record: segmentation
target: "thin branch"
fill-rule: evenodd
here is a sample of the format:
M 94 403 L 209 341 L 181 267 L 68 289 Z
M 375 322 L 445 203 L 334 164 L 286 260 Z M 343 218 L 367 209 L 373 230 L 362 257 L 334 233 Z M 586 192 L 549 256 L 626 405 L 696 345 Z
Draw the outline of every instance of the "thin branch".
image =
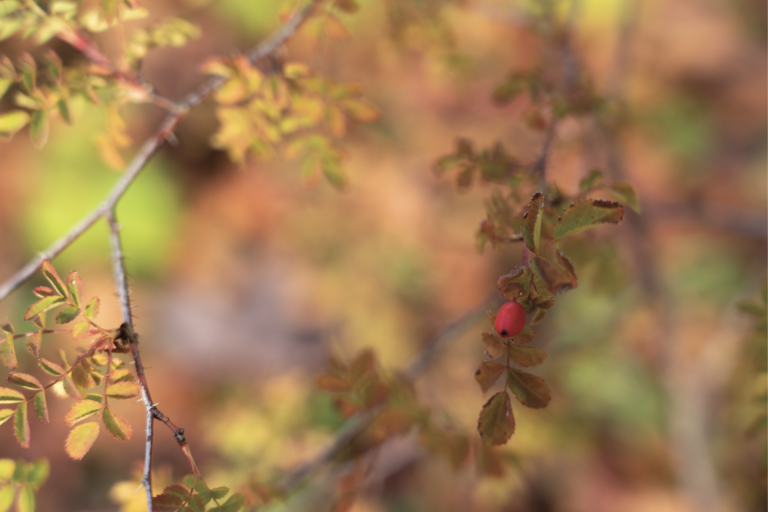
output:
M 65 235 L 35 257 L 0 286 L 0 301 L 4 300 L 7 296 L 37 272 L 44 260 L 52 260 L 90 228 L 96 221 L 105 216 L 111 211 L 154 154 L 171 135 L 177 125 L 191 109 L 224 84 L 226 78 L 217 76 L 203 83 L 198 89 L 187 95 L 177 107 L 167 115 L 153 136 L 147 139 L 108 195 L 105 201 L 88 214 Z M 312 12 L 319 0 L 312 0 L 307 6 L 298 12 L 271 36 L 245 55 L 253 63 L 271 53 L 291 37 Z
M 333 439 L 313 457 L 297 466 L 282 478 L 277 485 L 278 491 L 287 494 L 293 491 L 320 468 L 331 461 L 352 441 L 365 430 L 386 407 L 386 403 L 379 403 L 355 414 L 347 420 L 337 432 Z M 479 320 L 484 313 L 484 308 L 491 303 L 495 293 L 484 299 L 478 306 L 471 309 L 439 331 L 420 351 L 412 360 L 402 374 L 402 378 L 407 382 L 413 382 L 425 372 L 433 361 L 440 355 L 470 326 Z

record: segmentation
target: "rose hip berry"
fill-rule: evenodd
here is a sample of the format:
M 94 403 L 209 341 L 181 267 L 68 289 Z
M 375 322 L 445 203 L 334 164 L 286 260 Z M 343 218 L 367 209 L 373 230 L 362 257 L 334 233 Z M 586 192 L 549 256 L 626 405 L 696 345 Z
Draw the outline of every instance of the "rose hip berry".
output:
M 521 332 L 525 324 L 525 312 L 523 306 L 516 302 L 510 301 L 501 306 L 497 314 L 495 322 L 495 329 L 500 336 L 505 338 L 514 336 Z

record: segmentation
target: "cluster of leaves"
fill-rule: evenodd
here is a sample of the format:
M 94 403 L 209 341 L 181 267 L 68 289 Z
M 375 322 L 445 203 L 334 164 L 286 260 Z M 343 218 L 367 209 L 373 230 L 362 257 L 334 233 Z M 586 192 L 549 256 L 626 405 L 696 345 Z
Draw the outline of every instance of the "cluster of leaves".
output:
M 0 98 L 14 87 L 13 102 L 16 108 L 0 115 L 0 138 L 8 139 L 29 123 L 32 141 L 41 148 L 46 142 L 52 117 L 59 116 L 68 123 L 72 123 L 70 101 L 77 95 L 81 95 L 94 104 L 107 106 L 109 113 L 107 130 L 97 138 L 100 152 L 106 163 L 115 168 L 123 167 L 125 162 L 119 151 L 132 144 L 119 113 L 120 107 L 129 102 L 142 103 L 155 101 L 151 88 L 139 80 L 135 68 L 150 48 L 166 46 L 180 46 L 198 35 L 198 28 L 182 18 L 171 18 L 145 28 L 133 31 L 126 47 L 125 61 L 132 69 L 118 69 L 101 55 L 84 34 L 101 32 L 122 23 L 148 18 L 149 12 L 132 0 L 121 3 L 116 1 L 104 2 L 101 7 L 83 8 L 76 2 L 61 0 L 49 2 L 45 8 L 37 3 L 2 0 L 0 4 L 0 40 L 18 34 L 24 38 L 32 38 L 35 45 L 42 45 L 55 37 L 70 44 L 85 54 L 90 60 L 89 64 L 75 63 L 64 66 L 58 55 L 51 49 L 35 50 L 36 58 L 26 51 L 19 56 L 16 65 L 6 56 L 0 57 Z
M 291 139 L 285 147 L 285 155 L 292 159 L 300 159 L 303 179 L 310 182 L 322 173 L 335 186 L 341 188 L 344 183 L 340 168 L 341 154 L 334 146 L 333 139 L 343 137 L 347 130 L 348 120 L 370 123 L 379 117 L 378 110 L 362 97 L 362 87 L 353 83 L 340 83 L 315 75 L 308 66 L 298 63 L 286 63 L 279 73 L 265 73 L 250 64 L 246 58 L 241 56 L 232 60 L 212 59 L 204 64 L 203 69 L 206 73 L 226 77 L 226 83 L 213 95 L 218 105 L 216 111 L 220 126 L 212 139 L 212 145 L 226 150 L 233 161 L 242 162 L 248 153 L 264 158 L 274 155 L 276 145 Z
M 193 475 L 188 475 L 183 478 L 183 485 L 176 484 L 166 487 L 161 494 L 153 498 L 153 510 L 160 512 L 202 512 L 206 511 L 213 512 L 238 512 L 245 503 L 245 498 L 242 494 L 234 493 L 227 497 L 230 492 L 228 487 L 222 486 L 210 489 L 202 479 L 197 478 Z
M 49 475 L 49 463 L 45 458 L 29 463 L 22 460 L 0 459 L 0 512 L 5 512 L 10 509 L 15 500 L 17 512 L 34 512 L 36 503 L 36 492 L 45 482 Z
M 68 426 L 74 426 L 66 441 L 66 451 L 72 458 L 80 459 L 88 452 L 98 436 L 100 429 L 99 422 L 90 422 L 75 426 L 79 422 L 98 415 L 109 433 L 119 441 L 130 440 L 131 430 L 129 423 L 110 406 L 109 399 L 122 400 L 136 397 L 140 391 L 140 386 L 122 360 L 112 354 L 126 349 L 119 342 L 119 329 L 110 330 L 100 327 L 95 321 L 99 312 L 100 299 L 96 297 L 85 303 L 82 282 L 77 272 L 71 272 L 65 284 L 50 263 L 44 260 L 41 270 L 51 286 L 39 286 L 33 291 L 40 299 L 27 309 L 23 319 L 34 322 L 37 331 L 16 335 L 12 325 L 7 323 L 1 327 L 6 336 L 0 345 L 3 361 L 9 369 L 16 370 L 18 365 L 14 344 L 16 338 L 26 337 L 26 348 L 43 371 L 54 379 L 44 386 L 34 375 L 12 371 L 7 379 L 13 386 L 32 393 L 29 397 L 14 388 L 0 387 L 0 405 L 15 405 L 15 409 L 0 409 L 0 424 L 13 417 L 14 436 L 22 447 L 30 447 L 30 433 L 28 415 L 28 403 L 33 402 L 38 418 L 45 423 L 49 422 L 46 391 L 50 389 L 59 396 L 72 398 L 76 401 L 64 418 Z M 88 349 L 82 349 L 73 363 L 69 365 L 65 351 L 60 351 L 63 366 L 40 356 L 43 336 L 51 333 L 69 333 L 78 341 L 88 343 Z M 46 329 L 46 314 L 56 308 L 62 308 L 55 317 L 56 324 L 68 324 L 80 318 L 70 329 Z M 102 385 L 104 390 L 99 393 L 88 391 Z
M 342 456 L 349 460 L 378 446 L 393 436 L 402 435 L 417 426 L 421 444 L 430 451 L 445 458 L 454 469 L 460 468 L 473 459 L 480 475 L 499 476 L 504 475 L 504 464 L 498 454 L 489 449 L 479 440 L 471 438 L 467 433 L 453 427 L 448 419 L 436 417 L 433 411 L 419 403 L 412 385 L 397 376 L 383 373 L 376 361 L 374 353 L 366 349 L 347 364 L 333 357 L 326 371 L 315 379 L 317 387 L 333 394 L 335 407 L 345 417 L 350 417 L 358 412 L 381 406 L 380 412 L 368 427 L 359 434 Z M 349 479 L 342 479 L 339 484 L 344 488 L 352 484 Z M 355 469 L 349 476 L 360 476 L 360 469 Z
M 760 300 L 745 300 L 737 304 L 740 310 L 752 316 L 755 321 L 754 332 L 748 339 L 746 343 L 750 359 L 754 364 L 756 371 L 760 373 L 760 378 L 765 382 L 765 375 L 768 370 L 768 345 L 766 341 L 768 337 L 768 283 L 763 284 Z M 758 436 L 765 440 L 768 433 L 768 411 L 765 404 L 768 399 L 767 391 L 763 391 L 755 397 L 756 403 L 760 404 L 762 409 L 754 419 L 748 430 L 749 435 Z M 763 449 L 761 464 L 764 470 L 768 465 L 768 442 Z

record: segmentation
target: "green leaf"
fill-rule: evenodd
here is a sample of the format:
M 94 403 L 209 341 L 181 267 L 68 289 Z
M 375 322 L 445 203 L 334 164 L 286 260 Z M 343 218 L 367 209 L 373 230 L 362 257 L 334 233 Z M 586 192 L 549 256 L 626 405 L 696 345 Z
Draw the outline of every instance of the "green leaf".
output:
M 21 403 L 25 401 L 24 395 L 19 392 L 15 390 L 10 388 L 0 387 L 0 404 L 4 405 L 9 404 L 16 404 Z
M 550 293 L 560 293 L 576 287 L 578 282 L 575 272 L 571 263 L 556 247 L 552 242 L 544 240 L 540 243 L 537 254 L 531 261 L 531 266 L 534 271 L 543 282 Z
M 493 332 L 482 332 L 481 335 L 483 344 L 488 355 L 493 359 L 497 359 L 503 355 L 506 351 L 506 342 L 497 334 Z
M 194 475 L 186 475 L 183 479 L 184 484 L 188 487 L 188 488 L 193 489 L 196 481 L 196 479 Z
M 602 179 L 603 175 L 601 171 L 597 170 L 593 170 L 588 173 L 588 175 L 580 181 L 579 186 L 580 191 L 587 191 L 591 189 Z
M 27 474 L 28 464 L 21 460 L 17 460 L 16 462 L 14 471 L 11 480 L 15 483 L 25 483 L 27 480 Z
M 64 297 L 58 296 L 52 296 L 50 297 L 45 297 L 30 306 L 24 316 L 24 320 L 28 321 L 40 314 L 56 307 L 65 301 Z
M 79 308 L 76 306 L 68 306 L 60 311 L 56 318 L 57 323 L 65 324 L 70 322 L 79 316 L 80 312 Z
M 38 329 L 42 330 L 46 329 L 46 318 L 47 314 L 45 312 L 40 314 L 33 318 L 33 323 Z
M 35 358 L 39 357 L 40 346 L 41 342 L 42 336 L 40 332 L 35 332 L 26 338 L 25 344 L 28 351 Z
M 494 362 L 482 362 L 479 366 L 474 375 L 477 382 L 484 393 L 493 386 L 505 369 L 505 366 Z
M 39 391 L 34 397 L 34 402 L 36 411 L 39 418 L 43 423 L 49 423 L 49 416 L 48 412 L 46 399 L 45 395 L 45 391 Z
M 0 116 L 0 140 L 4 139 L 5 140 L 9 139 L 29 122 L 31 118 L 25 111 L 17 110 L 1 115 Z
M 6 333 L 6 339 L 0 342 L 0 353 L 2 357 L 4 363 L 8 368 L 12 370 L 17 368 L 18 366 L 17 360 L 15 352 L 14 338 L 13 334 Z
M 737 308 L 741 311 L 745 313 L 761 317 L 766 315 L 767 310 L 765 304 L 759 301 L 755 300 L 745 300 L 737 303 Z
M 10 86 L 13 84 L 13 80 L 9 78 L 4 78 L 0 77 L 0 99 L 4 96 Z M 2 3 L 0 3 L 0 11 L 2 8 Z
M 547 406 L 550 400 L 550 390 L 545 380 L 538 376 L 523 371 L 510 368 L 507 373 L 507 383 L 510 389 L 522 404 L 531 408 L 542 408 Z
M 0 17 L 3 17 L 16 11 L 20 8 L 21 2 L 13 0 L 3 0 L 0 4 Z
M 524 240 L 527 247 L 531 252 L 537 252 L 541 237 L 541 228 L 543 213 L 544 196 L 541 192 L 537 192 L 532 196 L 528 211 L 524 213 L 521 226 Z
M 29 485 L 22 486 L 17 498 L 17 508 L 18 512 L 35 512 L 36 499 L 34 491 Z
M 638 198 L 633 186 L 629 183 L 619 182 L 606 187 L 606 190 L 620 202 L 628 206 L 637 213 L 641 213 L 641 209 Z
M 33 111 L 30 127 L 30 133 L 34 144 L 39 148 L 43 147 L 47 142 L 49 134 L 49 118 L 47 109 Z
M 27 403 L 22 403 L 17 408 L 14 418 L 14 434 L 20 445 L 24 448 L 29 448 L 30 434 L 27 410 Z
M 67 426 L 71 426 L 80 421 L 96 414 L 103 408 L 102 403 L 94 400 L 84 400 L 74 403 L 66 415 L 64 419 Z
M 624 207 L 620 204 L 616 202 L 593 199 L 578 202 L 563 210 L 560 215 L 555 231 L 555 239 L 561 239 L 579 233 L 599 225 L 607 223 L 616 224 L 620 223 L 624 215 Z
M 237 512 L 244 506 L 245 500 L 244 496 L 238 493 L 236 493 L 228 498 L 226 502 L 222 504 L 221 509 L 225 512 Z
M 46 482 L 50 473 L 50 466 L 48 460 L 44 458 L 42 458 L 30 463 L 27 478 L 27 482 L 37 488 Z
M 212 498 L 217 500 L 221 500 L 223 498 L 230 492 L 230 488 L 229 488 L 225 486 L 219 486 L 221 487 L 214 488 L 210 490 Z
M 514 363 L 520 366 L 527 367 L 536 366 L 542 364 L 547 357 L 547 353 L 544 351 L 537 348 L 517 346 L 512 343 L 509 347 L 509 357 Z
M 15 495 L 15 489 L 13 485 L 6 485 L 1 487 L 0 488 L 0 512 L 7 512 L 10 508 L 12 506 Z
M 69 275 L 67 280 L 67 284 L 68 290 L 76 306 L 81 306 L 83 297 L 83 288 L 82 281 L 77 271 L 72 271 Z
M 58 275 L 54 267 L 46 260 L 44 260 L 41 267 L 41 271 L 57 292 L 63 297 L 67 297 L 68 292 L 63 282 Z
M 69 106 L 67 99 L 61 98 L 57 103 L 57 107 L 60 114 L 67 124 L 71 125 L 73 124 Z
M 127 381 L 128 382 L 119 382 L 108 386 L 106 393 L 108 397 L 116 399 L 126 399 L 133 398 L 139 395 L 140 391 L 140 387 L 139 383 Z
M 26 389 L 35 390 L 42 390 L 43 388 L 42 384 L 33 376 L 24 373 L 14 372 L 9 375 L 8 381 L 18 386 Z
M 5 459 L 0 459 L 0 481 L 7 482 L 11 480 L 15 471 L 16 463 L 11 459 L 3 458 Z
M 55 363 L 49 361 L 43 358 L 38 361 L 39 366 L 47 373 L 54 376 L 58 376 L 62 375 L 66 372 L 62 367 Z
M 93 297 L 86 306 L 85 310 L 85 314 L 86 318 L 90 320 L 94 320 L 98 316 L 100 307 L 100 299 L 97 297 Z
M 0 330 L 5 333 L 7 334 L 11 334 L 11 335 L 15 334 L 15 330 L 10 322 L 6 322 L 5 324 L 1 324 L 0 326 Z
M 478 430 L 486 445 L 501 445 L 506 443 L 514 432 L 515 428 L 515 422 L 511 407 L 511 402 L 509 396 L 505 390 L 492 396 L 482 407 L 478 420 Z
M 103 409 L 102 419 L 107 430 L 111 434 L 119 441 L 124 442 L 130 439 L 132 432 L 131 426 L 126 419 L 107 406 Z
M 70 457 L 77 460 L 82 459 L 84 455 L 88 452 L 94 443 L 98 436 L 100 427 L 98 423 L 94 422 L 90 422 L 76 427 L 70 432 L 65 444 L 65 449 Z
M 0 425 L 6 422 L 9 418 L 13 416 L 14 412 L 14 410 L 10 409 L 0 409 Z

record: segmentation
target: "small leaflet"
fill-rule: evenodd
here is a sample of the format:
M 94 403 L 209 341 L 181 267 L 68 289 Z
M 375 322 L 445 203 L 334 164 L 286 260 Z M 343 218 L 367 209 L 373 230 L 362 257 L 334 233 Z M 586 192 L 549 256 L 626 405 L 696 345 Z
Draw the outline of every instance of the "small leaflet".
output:
M 477 382 L 484 393 L 493 386 L 505 369 L 505 366 L 494 362 L 482 362 L 479 366 L 474 375 Z
M 140 386 L 137 382 L 123 381 L 111 385 L 107 388 L 106 393 L 108 397 L 116 399 L 127 399 L 136 397 L 140 392 Z
M 48 296 L 50 297 L 45 297 L 34 303 L 28 308 L 24 315 L 24 320 L 29 321 L 40 314 L 56 307 L 65 301 L 64 297 L 58 296 Z
M 94 400 L 87 399 L 74 403 L 64 418 L 65 422 L 67 426 L 72 426 L 80 421 L 85 419 L 98 413 L 103 407 L 102 403 Z
M 68 290 L 76 306 L 79 307 L 82 305 L 83 289 L 82 281 L 77 271 L 71 271 L 68 277 L 67 284 Z
M 547 357 L 547 353 L 544 351 L 537 348 L 513 345 L 509 345 L 509 356 L 512 361 L 519 366 L 528 367 L 536 366 L 542 364 Z
M 44 423 L 49 423 L 49 416 L 48 412 L 46 399 L 45 395 L 45 391 L 39 391 L 34 397 L 34 403 L 37 414 L 40 420 Z
M 493 359 L 497 359 L 503 355 L 506 351 L 506 344 L 504 340 L 494 332 L 482 332 L 481 335 L 483 344 L 488 355 Z
M 26 338 L 25 344 L 28 351 L 32 356 L 36 358 L 39 356 L 40 348 L 42 337 L 41 333 L 39 331 L 33 333 Z
M 478 430 L 483 439 L 484 443 L 489 446 L 495 446 L 504 444 L 509 440 L 515 429 L 515 422 L 511 407 L 511 402 L 509 396 L 506 391 L 502 391 L 493 395 L 482 407 L 478 420 Z
M 550 390 L 545 380 L 538 376 L 523 371 L 510 368 L 507 373 L 507 383 L 510 389 L 522 404 L 528 407 L 536 409 L 546 407 L 550 400 Z
M 30 433 L 27 410 L 27 403 L 21 403 L 17 408 L 14 418 L 14 434 L 20 445 L 24 448 L 29 448 L 30 440 Z
M 10 409 L 0 409 L 0 426 L 4 423 L 14 415 L 14 410 Z
M 541 239 L 541 229 L 543 213 L 544 196 L 541 192 L 537 192 L 532 196 L 528 211 L 524 216 L 522 222 L 522 231 L 524 240 L 527 248 L 532 252 L 536 253 Z
M 93 445 L 99 434 L 100 427 L 98 423 L 94 422 L 90 422 L 75 427 L 70 433 L 66 441 L 65 446 L 66 451 L 71 458 L 78 460 L 83 458 Z
M 0 387 L 0 405 L 13 404 L 17 404 L 25 401 L 24 395 L 19 392 L 15 390 L 10 388 Z
M 124 442 L 129 441 L 132 433 L 131 426 L 127 420 L 107 406 L 103 409 L 102 419 L 107 430 L 111 434 L 119 441 Z
M 561 239 L 582 232 L 598 225 L 607 223 L 616 224 L 620 223 L 624 215 L 624 208 L 620 203 L 596 199 L 591 199 L 578 202 L 563 210 L 560 215 L 555 231 L 555 239 Z
M 43 388 L 42 384 L 33 376 L 24 373 L 14 372 L 9 375 L 8 380 L 11 383 L 23 388 L 33 390 L 42 390 Z

